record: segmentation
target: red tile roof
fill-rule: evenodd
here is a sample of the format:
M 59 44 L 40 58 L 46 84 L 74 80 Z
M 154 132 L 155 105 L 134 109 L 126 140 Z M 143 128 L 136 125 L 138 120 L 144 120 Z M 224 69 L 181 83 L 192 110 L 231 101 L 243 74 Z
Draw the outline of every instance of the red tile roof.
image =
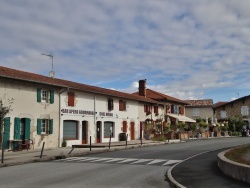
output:
M 145 102 L 157 104 L 158 102 L 146 97 L 138 96 L 131 94 L 103 88 L 79 83 L 60 79 L 54 78 L 49 77 L 37 74 L 27 72 L 8 68 L 0 66 L 0 77 L 7 78 L 15 79 L 29 82 L 40 83 L 58 87 L 62 87 L 74 89 L 92 93 L 99 94 L 116 97 L 121 98 L 128 99 Z
M 185 102 L 185 101 L 175 98 L 165 94 L 160 93 L 156 91 L 150 89 L 146 89 L 146 97 L 150 98 L 157 101 L 165 101 L 174 102 L 186 105 L 190 103 Z M 132 94 L 137 95 L 139 96 L 139 92 L 136 92 Z
M 188 107 L 195 107 L 199 106 L 200 107 L 204 107 L 208 106 L 212 107 L 213 103 L 213 100 L 211 99 L 204 99 L 200 100 L 184 100 L 188 103 L 189 103 Z
M 214 104 L 213 107 L 213 108 L 217 108 L 224 105 L 228 103 L 229 102 L 218 102 Z

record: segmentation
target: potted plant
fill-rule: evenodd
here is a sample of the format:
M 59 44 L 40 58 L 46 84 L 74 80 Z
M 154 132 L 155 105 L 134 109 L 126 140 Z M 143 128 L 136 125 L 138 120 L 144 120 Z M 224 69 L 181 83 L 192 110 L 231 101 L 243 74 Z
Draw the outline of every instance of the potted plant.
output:
M 66 139 L 63 139 L 62 146 L 62 147 L 66 147 L 67 145 Z

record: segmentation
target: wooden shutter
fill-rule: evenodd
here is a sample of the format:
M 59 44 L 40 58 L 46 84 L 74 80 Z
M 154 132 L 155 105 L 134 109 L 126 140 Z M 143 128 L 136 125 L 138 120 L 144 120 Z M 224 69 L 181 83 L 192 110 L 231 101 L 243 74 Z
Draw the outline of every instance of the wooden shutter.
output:
M 171 105 L 171 113 L 174 113 L 174 105 Z
M 42 120 L 41 119 L 37 119 L 37 135 L 41 135 L 41 124 Z
M 20 139 L 20 118 L 15 118 L 14 121 L 14 139 Z
M 53 104 L 54 102 L 54 90 L 50 90 L 50 104 Z
M 127 121 L 123 121 L 123 132 L 126 133 L 127 133 Z
M 25 125 L 25 134 L 24 132 L 25 136 L 24 134 L 25 139 L 30 139 L 30 119 L 29 118 L 25 118 L 25 122 L 24 127 Z
M 154 106 L 154 113 L 157 114 L 158 114 L 158 106 Z
M 37 88 L 37 102 L 41 102 L 41 88 Z
M 181 108 L 181 114 L 184 115 L 184 111 L 185 107 L 183 105 Z
M 123 111 L 123 101 L 121 100 L 119 100 L 119 111 Z
M 49 122 L 49 134 L 53 134 L 53 119 L 50 119 Z
M 73 93 L 68 93 L 68 106 L 74 106 L 74 104 L 75 94 Z
M 6 117 L 5 119 L 4 117 L 4 125 L 3 140 L 3 149 L 9 149 L 9 145 L 10 133 L 10 117 Z

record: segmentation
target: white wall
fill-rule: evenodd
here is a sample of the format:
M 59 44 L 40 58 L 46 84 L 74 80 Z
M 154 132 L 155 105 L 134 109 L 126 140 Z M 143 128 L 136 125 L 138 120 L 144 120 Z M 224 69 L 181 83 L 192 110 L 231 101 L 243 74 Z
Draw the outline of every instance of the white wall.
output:
M 119 141 L 119 135 L 122 131 L 122 122 L 127 120 L 127 126 L 128 140 L 130 140 L 130 123 L 133 122 L 135 123 L 135 139 L 139 138 L 139 124 L 138 105 L 138 101 L 126 100 L 126 111 L 119 111 L 119 98 L 110 97 L 102 95 L 96 95 L 84 92 L 74 91 L 69 91 L 75 93 L 75 107 L 68 107 L 68 95 L 66 91 L 61 94 L 61 118 L 60 122 L 61 126 L 60 133 L 60 147 L 63 140 L 63 120 L 71 120 L 78 121 L 78 138 L 75 140 L 67 140 L 67 146 L 70 146 L 74 144 L 82 144 L 82 121 L 88 121 L 88 137 L 87 139 L 89 144 L 89 136 L 91 136 L 92 143 L 96 143 L 96 125 L 97 121 L 101 121 L 101 143 L 109 142 L 109 138 L 104 138 L 103 129 L 104 131 L 104 121 L 110 121 L 115 123 L 114 137 L 110 140 L 115 141 Z M 114 108 L 112 111 L 108 111 L 108 98 L 113 98 L 113 104 Z M 79 111 L 89 111 L 94 113 L 92 114 L 83 114 Z M 70 112 L 70 110 L 77 110 L 75 114 Z M 69 112 L 62 111 L 62 109 L 67 109 Z M 106 113 L 112 113 L 112 115 L 107 116 Z
M 13 110 L 5 117 L 10 117 L 11 126 L 10 127 L 10 140 L 13 140 L 14 132 L 14 117 L 23 118 L 31 118 L 30 127 L 30 138 L 34 140 L 35 143 L 34 148 L 41 148 L 44 141 L 46 148 L 54 147 L 58 147 L 59 129 L 59 92 L 54 88 L 47 86 L 43 86 L 36 84 L 26 82 L 16 81 L 13 80 L 0 78 L 0 97 L 7 106 L 9 99 L 13 99 L 13 103 L 10 105 Z M 49 135 L 37 135 L 37 118 L 48 117 L 48 119 L 53 119 L 53 134 Z M 44 103 L 37 103 L 37 87 L 41 88 L 52 89 L 55 91 L 54 100 L 54 104 Z

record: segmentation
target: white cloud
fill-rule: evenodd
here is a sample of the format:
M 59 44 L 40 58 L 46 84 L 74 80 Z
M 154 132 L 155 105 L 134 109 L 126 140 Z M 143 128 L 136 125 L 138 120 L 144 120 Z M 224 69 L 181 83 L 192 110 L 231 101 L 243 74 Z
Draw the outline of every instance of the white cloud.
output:
M 30 0 L 22 1 L 5 1 L 0 1 L 0 65 L 47 75 L 51 68 L 51 61 L 40 53 L 54 53 L 54 65 L 57 77 L 119 90 L 134 91 L 139 87 L 133 82 L 142 79 L 147 79 L 150 87 L 165 93 L 184 99 L 197 99 L 205 97 L 212 98 L 219 98 L 219 89 L 248 89 L 250 76 L 248 73 L 250 44 L 250 2 L 246 0 L 237 1 L 233 0 L 201 0 L 160 1 L 144 0 L 144 4 L 139 0 L 98 0 L 84 1 L 76 0 L 71 2 L 65 1 L 46 1 L 35 2 Z M 208 91 L 213 96 L 207 96 Z M 228 95 L 226 101 L 231 99 Z

